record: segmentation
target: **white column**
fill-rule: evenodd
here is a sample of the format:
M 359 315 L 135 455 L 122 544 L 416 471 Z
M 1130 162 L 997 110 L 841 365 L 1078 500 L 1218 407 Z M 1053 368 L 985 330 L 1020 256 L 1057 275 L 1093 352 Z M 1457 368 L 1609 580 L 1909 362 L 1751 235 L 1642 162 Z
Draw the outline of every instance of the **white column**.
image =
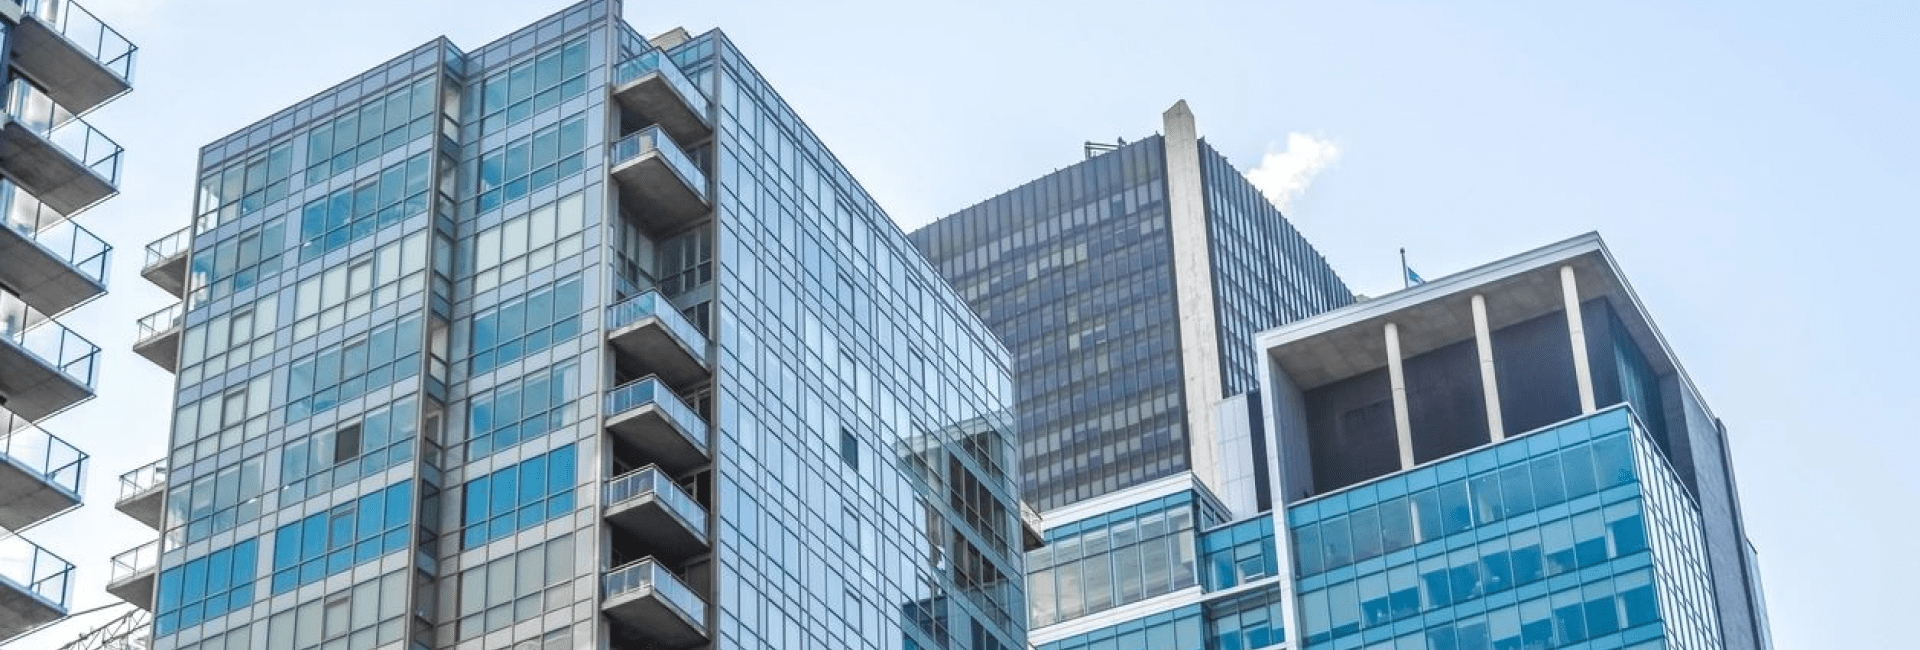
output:
M 1491 441 L 1498 442 L 1505 439 L 1490 331 L 1485 299 L 1484 295 L 1474 294 L 1471 300 L 1473 319 L 1478 352 L 1484 399 Z
M 1179 101 L 1163 114 L 1165 162 L 1173 272 L 1192 472 L 1216 494 L 1224 492 L 1223 472 L 1218 454 L 1217 427 L 1211 413 L 1224 396 L 1214 296 L 1207 223 L 1196 120 L 1184 101 Z
M 1590 414 L 1597 410 L 1596 402 L 1587 347 L 1584 335 L 1584 325 L 1574 269 L 1569 265 L 1561 267 L 1560 272 L 1564 300 L 1580 402 L 1583 414 Z
M 1396 430 L 1397 445 L 1402 469 L 1411 469 L 1415 463 L 1412 445 L 1409 410 L 1397 324 L 1390 322 L 1385 325 L 1384 330 Z

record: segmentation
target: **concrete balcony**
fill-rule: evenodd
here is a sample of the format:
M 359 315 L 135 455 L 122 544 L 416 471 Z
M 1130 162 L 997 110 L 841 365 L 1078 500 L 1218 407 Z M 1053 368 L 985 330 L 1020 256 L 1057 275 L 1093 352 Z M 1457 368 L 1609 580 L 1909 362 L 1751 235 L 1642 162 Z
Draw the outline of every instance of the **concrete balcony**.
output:
M 657 467 L 650 465 L 609 480 L 606 484 L 604 502 L 606 519 L 616 527 L 634 536 L 655 555 L 672 559 L 684 559 L 708 550 L 707 525 L 707 511 Z
M 177 297 L 184 297 L 187 281 L 187 270 L 191 249 L 191 227 L 189 226 L 147 245 L 141 275 L 150 282 Z
M 1042 517 L 1029 506 L 1023 499 L 1019 504 L 1019 508 L 1022 525 L 1022 550 L 1029 552 L 1040 549 L 1045 546 L 1044 525 Z
M 623 212 L 651 235 L 671 234 L 705 218 L 711 210 L 706 193 L 707 182 L 704 172 L 657 126 L 651 126 L 623 138 L 609 147 L 609 168 L 619 191 Z
M 152 611 L 160 547 L 158 539 L 112 557 L 110 576 L 105 589 L 116 597 L 143 610 Z
M 98 237 L 46 206 L 36 198 L 7 181 L 0 179 L 0 220 L 5 224 L 0 230 L 0 284 L 38 312 L 49 315 L 58 315 L 105 293 L 108 261 L 111 247 Z
M 654 374 L 676 387 L 684 388 L 706 381 L 711 375 L 706 361 L 707 337 L 680 313 L 678 308 L 656 291 L 648 291 L 607 308 L 605 327 L 609 330 L 608 339 L 616 354 L 616 364 L 634 375 Z
M 42 91 L 24 80 L 16 79 L 8 85 L 4 121 L 0 121 L 0 166 L 25 190 L 54 211 L 64 215 L 72 215 L 116 193 L 122 155 L 121 147 L 60 105 Z
M 63 440 L 0 409 L 0 419 L 10 420 L 0 434 L 0 527 L 16 533 L 52 517 L 81 505 L 81 487 L 88 456 Z
M 155 530 L 161 530 L 164 510 L 164 498 L 167 487 L 168 463 L 164 458 L 148 465 L 123 474 L 120 478 L 120 491 L 115 505 L 116 509 Z
M 708 116 L 710 109 L 709 99 L 695 84 L 685 77 L 664 51 L 655 49 L 631 58 L 615 67 L 613 77 L 613 97 L 627 112 L 660 126 L 675 140 L 680 142 L 697 143 L 709 137 L 712 131 Z
M 20 312 L 7 313 L 0 309 L 0 394 L 1 406 L 28 422 L 35 422 L 92 398 L 99 348 L 53 320 L 41 318 L 19 318 Z M 35 322 L 23 327 L 15 326 L 15 322 Z
M 0 643 L 67 616 L 70 598 L 73 564 L 18 536 L 0 537 Z
M 603 578 L 603 611 L 614 624 L 616 641 L 630 641 L 658 650 L 680 650 L 709 642 L 706 627 L 707 603 L 677 577 L 649 557 L 637 561 L 608 571 Z
M 710 463 L 707 441 L 708 429 L 706 422 L 654 377 L 647 377 L 619 386 L 606 394 L 604 412 L 606 429 L 617 439 L 640 450 L 653 463 L 672 472 L 681 473 L 695 469 Z
M 78 113 L 84 113 L 129 90 L 136 50 L 129 41 L 77 3 L 67 0 L 22 0 L 23 16 L 18 28 L 12 32 L 13 64 L 43 87 L 48 88 L 55 101 Z
M 177 303 L 140 319 L 137 323 L 137 335 L 133 348 L 135 352 L 169 372 L 177 371 L 179 343 L 183 329 L 184 303 Z

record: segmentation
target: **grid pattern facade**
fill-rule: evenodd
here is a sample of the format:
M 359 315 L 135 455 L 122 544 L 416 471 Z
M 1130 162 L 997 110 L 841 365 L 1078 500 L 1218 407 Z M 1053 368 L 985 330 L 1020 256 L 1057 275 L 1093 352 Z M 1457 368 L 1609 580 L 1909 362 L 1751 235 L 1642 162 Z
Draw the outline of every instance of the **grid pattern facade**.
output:
M 1258 390 L 1261 366 L 1254 348 L 1255 333 L 1354 303 L 1353 295 L 1324 258 L 1260 191 L 1220 153 L 1203 140 L 1199 144 L 1213 287 L 1215 318 L 1220 348 L 1223 395 L 1237 395 Z
M 690 647 L 1015 648 L 1025 645 L 1024 607 L 1006 353 L 816 138 L 718 30 L 658 49 L 621 21 L 618 1 L 587 0 L 470 53 L 439 39 L 203 149 L 186 296 L 154 648 L 175 649 Z M 676 84 L 673 97 L 706 127 L 668 139 L 657 103 L 627 101 L 648 91 L 648 71 Z M 648 499 L 665 503 L 696 548 L 675 545 L 620 520 Z M 701 214 L 662 228 L 667 190 L 698 197 Z M 667 159 L 674 181 L 634 180 L 632 170 Z M 636 612 L 667 612 L 684 635 L 666 633 Z M 634 155 L 635 137 L 651 137 L 650 150 Z M 625 479 L 649 471 L 640 494 Z
M 1410 647 L 1443 650 L 1545 648 L 1722 648 L 1711 604 L 1700 514 L 1639 424 L 1622 406 L 1288 508 L 1304 648 Z
M 1007 345 L 1013 355 L 1017 381 L 1022 483 L 1027 500 L 1042 511 L 1185 471 L 1190 462 L 1182 386 L 1163 139 L 1155 136 L 1064 169 L 943 219 L 913 234 L 913 241 Z

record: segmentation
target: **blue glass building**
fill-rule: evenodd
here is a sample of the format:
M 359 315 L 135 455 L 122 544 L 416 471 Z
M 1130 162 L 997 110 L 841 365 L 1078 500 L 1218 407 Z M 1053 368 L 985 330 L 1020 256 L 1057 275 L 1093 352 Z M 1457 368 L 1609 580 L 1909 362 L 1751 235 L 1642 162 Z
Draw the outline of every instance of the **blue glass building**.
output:
M 1433 650 L 1602 649 L 1757 649 L 1770 647 L 1753 548 L 1743 528 L 1723 424 L 1711 414 L 1597 235 L 1585 235 L 1263 333 L 1257 341 L 1269 362 L 1262 389 L 1267 431 L 1279 453 L 1271 460 L 1283 506 L 1273 514 L 1278 535 L 1293 648 L 1318 649 L 1424 648 Z
M 176 324 L 150 326 L 138 347 L 178 375 L 154 598 L 154 648 L 1020 648 L 1026 643 L 1021 560 L 1025 531 L 1014 480 L 1007 353 L 723 33 L 640 35 L 622 21 L 619 1 L 587 0 L 470 52 L 439 38 L 203 148 L 195 221 L 179 236 L 188 263 L 157 260 L 148 270 L 183 290 Z
M 0 644 L 63 619 L 69 612 L 73 564 L 22 535 L 37 524 L 79 506 L 88 456 L 42 426 L 48 418 L 93 398 L 99 371 L 97 346 L 61 323 L 61 317 L 105 293 L 111 246 L 76 221 L 85 210 L 117 194 L 123 149 L 88 123 L 86 116 L 130 90 L 136 47 L 84 7 L 67 0 L 0 0 L 0 355 Z

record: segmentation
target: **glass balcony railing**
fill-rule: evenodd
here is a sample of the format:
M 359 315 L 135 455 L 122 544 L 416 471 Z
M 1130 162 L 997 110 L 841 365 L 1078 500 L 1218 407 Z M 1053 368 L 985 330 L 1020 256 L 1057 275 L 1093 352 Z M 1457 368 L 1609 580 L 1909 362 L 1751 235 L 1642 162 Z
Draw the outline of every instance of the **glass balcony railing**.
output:
M 705 335 L 681 314 L 675 306 L 657 291 L 651 290 L 610 306 L 607 313 L 607 327 L 610 331 L 617 330 L 651 317 L 656 317 L 666 330 L 679 339 L 691 350 L 694 357 L 702 364 L 706 364 Z
M 111 246 L 72 220 L 61 220 L 39 230 L 33 230 L 31 224 L 14 221 L 14 213 L 9 210 L 6 214 L 6 226 L 25 238 L 33 241 L 54 257 L 63 261 L 76 272 L 103 286 L 106 280 L 107 267 Z M 0 209 L 5 208 L 6 197 L 0 196 Z M 19 193 L 16 197 L 27 197 L 26 193 Z
M 679 429 L 685 439 L 704 454 L 707 448 L 707 425 L 695 412 L 653 376 L 628 382 L 610 391 L 605 398 L 605 415 L 610 417 L 651 403 Z
M 49 141 L 110 184 L 117 186 L 123 151 L 119 145 L 55 102 L 42 91 L 23 80 L 17 79 L 11 82 L 7 94 L 6 111 L 13 119 L 29 131 Z
M 625 593 L 649 589 L 664 602 L 676 609 L 695 626 L 704 630 L 707 604 L 702 598 L 670 572 L 661 567 L 651 558 L 645 558 L 608 571 L 604 578 L 605 598 L 610 600 Z
M 706 177 L 688 156 L 657 126 L 657 125 L 647 127 L 623 138 L 612 145 L 610 153 L 611 165 L 616 167 L 623 163 L 640 157 L 650 152 L 658 152 L 663 160 L 702 201 L 706 200 Z
M 128 472 L 120 476 L 120 488 L 117 500 L 122 501 L 148 493 L 155 489 L 164 487 L 167 481 L 168 471 L 168 461 L 164 458 L 139 468 Z
M 606 507 L 612 507 L 629 500 L 651 494 L 690 529 L 704 533 L 707 515 L 706 510 L 689 495 L 655 466 L 649 465 L 609 480 L 606 487 Z
M 183 302 L 174 304 L 142 318 L 137 321 L 137 328 L 136 345 L 140 344 L 179 328 L 183 321 L 185 311 Z
M 4 178 L 0 178 L 0 218 L 4 218 L 7 227 L 20 232 L 45 230 L 67 220 L 67 216 L 47 205 L 37 197 Z
M 669 57 L 661 50 L 655 49 L 631 58 L 615 67 L 613 75 L 613 86 L 617 88 L 653 72 L 659 72 L 661 76 L 690 106 L 701 117 L 707 116 L 709 108 L 709 101 L 705 93 L 682 73 Z
M 160 553 L 159 539 L 152 541 L 114 556 L 111 560 L 109 583 L 118 582 L 155 569 Z
M 147 268 L 168 260 L 188 251 L 191 241 L 191 226 L 188 226 L 147 245 L 145 251 L 145 257 L 142 268 Z
M 30 327 L 20 328 L 10 319 L 0 314 L 0 339 L 26 352 L 90 389 L 94 386 L 99 348 L 84 338 L 54 321 L 46 320 Z
M 123 80 L 130 81 L 137 49 L 131 42 L 80 5 L 70 0 L 23 0 L 22 5 L 25 13 L 50 26 L 94 60 Z
M 59 487 L 77 496 L 84 478 L 83 474 L 88 455 L 61 439 L 11 413 L 0 411 L 0 431 L 9 431 L 0 435 L 0 456 L 40 477 L 48 483 Z
M 19 536 L 0 537 L 0 580 L 36 594 L 65 611 L 69 601 L 73 564 Z

